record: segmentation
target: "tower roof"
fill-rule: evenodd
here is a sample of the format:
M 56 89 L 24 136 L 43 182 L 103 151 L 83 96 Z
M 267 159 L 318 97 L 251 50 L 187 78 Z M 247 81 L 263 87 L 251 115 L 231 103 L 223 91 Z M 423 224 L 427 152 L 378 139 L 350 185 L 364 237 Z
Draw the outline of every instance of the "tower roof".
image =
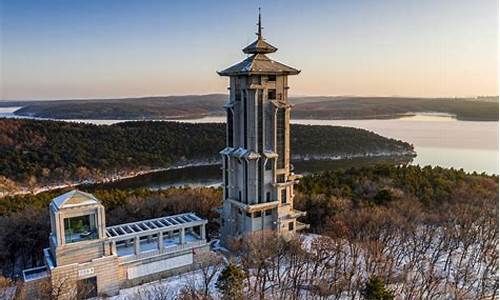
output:
M 273 60 L 264 54 L 276 52 L 278 49 L 265 41 L 262 34 L 261 18 L 260 7 L 259 9 L 257 39 L 252 43 L 243 49 L 244 54 L 253 54 L 253 55 L 240 62 L 221 71 L 216 72 L 222 76 L 244 75 L 259 74 L 293 75 L 299 74 L 301 71 L 294 68 Z
M 278 49 L 265 41 L 262 37 L 258 37 L 258 39 L 249 45 L 245 47 L 242 51 L 247 54 L 256 54 L 261 53 L 263 54 L 276 52 Z
M 224 70 L 218 72 L 219 75 L 224 76 L 244 75 L 263 74 L 290 75 L 295 75 L 300 73 L 300 71 L 294 68 L 273 60 L 268 57 L 264 54 L 254 54 L 246 59 L 234 65 L 229 67 Z

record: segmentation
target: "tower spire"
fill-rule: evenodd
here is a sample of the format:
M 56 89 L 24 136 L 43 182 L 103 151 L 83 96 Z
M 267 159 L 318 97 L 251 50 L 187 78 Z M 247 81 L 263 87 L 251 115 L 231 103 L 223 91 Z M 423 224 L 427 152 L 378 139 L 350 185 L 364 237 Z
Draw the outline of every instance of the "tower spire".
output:
M 258 34 L 257 32 L 258 38 L 262 38 L 262 34 L 261 17 L 261 7 L 259 7 L 258 10 L 259 11 L 258 18 L 258 24 L 257 22 L 258 28 Z
M 259 6 L 258 11 L 258 21 L 257 23 L 258 27 L 258 31 L 256 32 L 257 38 L 255 41 L 243 49 L 243 52 L 247 54 L 261 54 L 272 53 L 277 51 L 277 48 L 271 45 L 265 41 L 262 35 L 262 28 L 263 30 L 261 19 L 261 9 Z

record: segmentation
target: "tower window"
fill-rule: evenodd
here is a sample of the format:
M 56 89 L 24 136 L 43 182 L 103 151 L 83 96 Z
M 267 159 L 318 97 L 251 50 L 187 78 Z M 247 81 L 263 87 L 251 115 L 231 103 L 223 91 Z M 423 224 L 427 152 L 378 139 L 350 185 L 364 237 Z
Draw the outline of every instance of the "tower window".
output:
M 285 175 L 281 174 L 283 175 L 278 175 L 276 178 L 277 183 L 284 183 L 285 181 Z
M 258 183 L 257 181 L 258 186 L 258 192 L 257 190 L 258 196 L 258 202 L 261 203 L 262 203 L 262 196 L 263 192 L 262 190 L 264 183 L 264 176 L 263 165 L 263 161 L 258 160 Z
M 276 75 L 268 75 L 268 81 L 274 81 L 272 82 L 276 81 Z
M 244 161 L 244 184 L 245 198 L 244 196 L 245 203 L 248 203 L 248 162 L 246 161 Z
M 260 154 L 263 150 L 264 145 L 263 120 L 263 90 L 260 89 L 256 91 L 258 96 L 257 101 L 257 148 L 258 146 L 257 150 Z
M 282 204 L 286 204 L 287 200 L 287 191 L 288 190 L 285 189 L 281 190 L 281 202 Z
M 64 227 L 65 243 L 72 243 L 87 240 L 97 239 L 96 216 L 93 214 L 87 215 L 75 217 L 65 218 L 64 221 Z
M 226 126 L 227 132 L 227 143 L 228 147 L 233 147 L 233 113 L 231 109 L 228 109 L 227 112 L 227 122 Z
M 266 163 L 265 169 L 268 170 L 268 171 L 273 169 L 273 161 L 272 159 L 268 159 L 268 161 Z
M 285 129 L 286 125 L 285 114 L 285 109 L 281 108 L 277 110 L 277 118 L 276 122 L 277 126 L 276 131 L 276 151 L 278 155 L 277 168 L 281 169 L 285 167 Z
M 293 231 L 294 229 L 294 223 L 293 222 L 289 222 L 288 225 L 288 227 L 289 231 Z
M 268 192 L 266 194 L 266 202 L 270 202 L 271 200 L 271 194 L 272 193 Z
M 268 99 L 271 100 L 275 100 L 276 98 L 276 89 L 268 89 Z
M 229 161 L 227 156 L 225 154 L 224 159 L 224 183 L 225 197 L 228 198 L 229 196 L 229 171 L 228 173 L 229 165 Z
M 243 130 L 244 148 L 247 149 L 247 136 L 248 132 L 247 112 L 247 98 L 245 90 L 243 93 L 243 122 L 244 128 Z
M 241 99 L 241 94 L 240 83 L 240 79 L 238 78 L 233 79 L 235 80 L 235 88 L 234 86 L 235 92 L 235 101 L 240 101 Z

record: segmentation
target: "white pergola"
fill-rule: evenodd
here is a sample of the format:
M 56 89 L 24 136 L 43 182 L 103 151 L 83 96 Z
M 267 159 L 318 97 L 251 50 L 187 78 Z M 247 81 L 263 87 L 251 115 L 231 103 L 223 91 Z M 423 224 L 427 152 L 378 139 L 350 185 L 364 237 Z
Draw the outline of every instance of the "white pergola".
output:
M 200 240 L 206 240 L 206 232 L 205 225 L 209 222 L 192 213 L 185 213 L 176 215 L 175 215 L 129 223 L 116 225 L 107 227 L 105 232 L 108 239 L 111 243 L 115 252 L 117 242 L 134 240 L 134 251 L 135 255 L 140 254 L 140 241 L 141 237 L 148 237 L 157 236 L 158 249 L 162 252 L 164 248 L 163 237 L 165 233 L 171 236 L 174 231 L 179 233 L 179 244 L 181 245 L 185 244 L 185 230 L 191 230 L 196 227 L 199 227 L 199 236 Z

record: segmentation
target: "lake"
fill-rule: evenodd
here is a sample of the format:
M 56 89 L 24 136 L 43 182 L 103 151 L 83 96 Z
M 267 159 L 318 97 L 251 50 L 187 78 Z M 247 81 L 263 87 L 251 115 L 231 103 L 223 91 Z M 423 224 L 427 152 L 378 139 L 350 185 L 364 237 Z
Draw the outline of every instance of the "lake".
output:
M 412 164 L 423 166 L 427 165 L 460 168 L 470 172 L 475 171 L 480 173 L 499 174 L 498 137 L 498 122 L 459 121 L 448 115 L 428 113 L 405 117 L 398 119 L 354 120 L 292 120 L 292 123 L 308 125 L 329 125 L 355 127 L 372 131 L 386 137 L 402 140 L 413 144 L 417 153 L 417 157 L 413 159 Z M 221 175 L 219 166 L 201 166 L 165 171 L 122 180 L 118 182 L 104 184 L 108 187 L 146 187 L 154 189 L 159 189 L 171 186 L 192 185 L 196 186 L 217 185 L 220 181 Z M 378 163 L 387 159 L 355 159 L 347 161 L 294 162 L 297 173 L 312 173 L 327 169 L 367 164 Z M 135 120 L 59 120 L 63 121 L 110 125 L 115 123 Z M 225 122 L 225 117 L 208 117 L 200 119 L 180 120 L 178 122 L 204 123 Z M 19 107 L 0 107 L 0 117 L 17 117 L 13 113 Z
M 428 113 L 430 114 L 419 114 L 398 119 L 352 120 L 292 120 L 293 124 L 314 125 L 328 125 L 354 127 L 369 130 L 386 137 L 397 139 L 408 142 L 414 145 L 417 155 L 412 164 L 423 166 L 427 165 L 458 168 L 471 172 L 475 171 L 480 173 L 499 174 L 498 137 L 499 131 L 498 122 L 460 121 L 449 115 Z M 204 123 L 219 122 L 225 122 L 224 117 L 208 117 L 202 119 L 184 120 L 180 122 Z

